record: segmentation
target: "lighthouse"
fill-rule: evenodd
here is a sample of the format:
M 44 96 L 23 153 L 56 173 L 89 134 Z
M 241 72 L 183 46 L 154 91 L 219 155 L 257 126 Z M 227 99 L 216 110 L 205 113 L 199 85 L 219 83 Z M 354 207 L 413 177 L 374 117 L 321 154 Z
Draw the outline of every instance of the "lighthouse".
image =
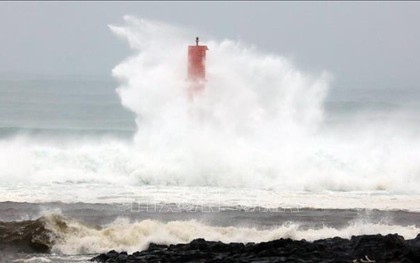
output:
M 194 100 L 194 97 L 203 92 L 205 88 L 206 76 L 206 70 L 205 66 L 206 52 L 208 49 L 208 47 L 204 45 L 199 45 L 199 37 L 196 37 L 196 44 L 188 47 L 188 74 L 187 78 L 189 83 L 188 90 L 188 95 L 190 100 Z

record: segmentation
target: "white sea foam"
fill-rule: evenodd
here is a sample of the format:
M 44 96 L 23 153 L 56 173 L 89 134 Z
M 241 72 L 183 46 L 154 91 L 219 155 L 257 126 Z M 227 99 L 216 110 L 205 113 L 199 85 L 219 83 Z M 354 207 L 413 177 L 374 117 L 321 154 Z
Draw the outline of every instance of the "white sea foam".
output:
M 59 236 L 52 251 L 68 254 L 81 254 L 107 252 L 112 249 L 131 252 L 146 249 L 150 243 L 169 244 L 187 243 L 197 238 L 204 238 L 209 241 L 236 242 L 263 242 L 283 238 L 289 238 L 297 240 L 304 239 L 310 241 L 337 236 L 344 238 L 349 238 L 353 235 L 370 234 L 392 234 L 397 233 L 407 239 L 415 238 L 420 229 L 414 226 L 404 226 L 381 223 L 370 223 L 363 220 L 357 220 L 342 228 L 323 227 L 319 228 L 303 228 L 295 223 L 288 223 L 267 229 L 261 229 L 254 227 L 222 227 L 212 226 L 194 220 L 184 221 L 172 221 L 165 223 L 153 220 L 130 222 L 126 219 L 120 218 L 109 224 L 99 228 L 90 227 L 72 220 L 66 219 L 67 228 L 63 228 L 61 224 L 55 224 L 53 220 L 57 220 L 57 216 L 49 216 L 50 222 L 49 227 Z
M 348 124 L 348 131 L 321 130 L 324 100 L 329 88 L 330 74 L 325 72 L 318 75 L 312 75 L 299 70 L 285 58 L 277 55 L 263 53 L 242 43 L 229 40 L 206 40 L 209 49 L 206 91 L 192 103 L 187 102 L 185 92 L 186 47 L 190 40 L 184 36 L 193 34 L 179 28 L 126 16 L 126 26 L 111 26 L 112 31 L 129 42 L 135 52 L 132 57 L 115 67 L 113 73 L 123 84 L 117 89 L 123 105 L 136 113 L 138 129 L 135 139 L 136 157 L 135 173 L 137 178 L 150 184 L 160 184 L 203 186 L 246 187 L 262 189 L 286 189 L 315 191 L 330 190 L 342 191 L 367 190 L 387 190 L 397 192 L 418 192 L 420 181 L 420 167 L 417 157 L 420 153 L 420 142 L 406 126 L 402 130 L 397 122 L 384 125 L 361 123 L 356 120 Z
M 320 199 L 305 197 L 312 206 L 324 207 L 325 203 L 312 204 L 310 200 L 326 200 L 330 207 L 359 206 L 357 202 L 351 204 L 328 201 L 328 193 L 347 192 L 354 193 L 353 201 L 360 199 L 359 192 L 382 192 L 380 207 L 395 209 L 401 208 L 420 209 L 417 196 L 420 192 L 420 139 L 410 127 L 401 125 L 395 118 L 378 123 L 366 123 L 359 120 L 346 120 L 341 129 L 326 126 L 323 122 L 325 96 L 329 91 L 331 75 L 325 72 L 311 74 L 301 71 L 286 58 L 278 55 L 265 53 L 238 41 L 202 38 L 209 47 L 207 65 L 208 69 L 206 91 L 193 102 L 188 102 L 186 94 L 186 47 L 196 35 L 181 28 L 154 21 L 142 20 L 127 16 L 123 26 L 110 26 L 111 30 L 130 44 L 134 54 L 115 67 L 113 74 L 121 83 L 117 90 L 123 105 L 135 113 L 138 130 L 132 142 L 106 138 L 83 140 L 58 140 L 53 138 L 43 141 L 26 136 L 0 140 L 0 200 L 21 201 L 53 201 L 58 200 L 97 201 L 106 197 L 127 196 L 131 198 L 149 186 L 156 187 L 157 196 L 171 202 L 177 199 L 169 194 L 171 190 L 162 195 L 160 186 L 182 187 L 219 189 L 231 194 L 227 201 L 244 198 L 241 188 L 250 189 L 249 192 L 270 191 L 293 198 L 293 192 L 327 193 Z M 386 193 L 403 195 L 413 201 L 400 206 L 404 202 L 387 198 Z M 362 207 L 373 206 L 367 202 Z

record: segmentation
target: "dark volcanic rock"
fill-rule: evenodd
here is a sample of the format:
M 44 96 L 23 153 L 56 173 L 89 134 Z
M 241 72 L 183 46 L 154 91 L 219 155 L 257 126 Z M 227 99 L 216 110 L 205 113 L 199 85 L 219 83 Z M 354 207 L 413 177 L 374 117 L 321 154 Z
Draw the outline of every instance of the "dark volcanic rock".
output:
M 167 246 L 152 243 L 147 250 L 128 255 L 124 252 L 111 251 L 105 254 L 101 254 L 90 260 L 96 262 L 125 262 L 129 263 L 146 262 L 260 262 L 329 262 L 333 263 L 342 262 L 353 262 L 357 263 L 366 262 L 414 262 L 420 262 L 420 233 L 414 240 L 406 240 L 395 233 L 394 235 L 371 235 L 353 236 L 350 240 L 337 237 L 319 240 L 312 242 L 301 240 L 281 239 L 268 242 L 243 244 L 235 243 L 226 244 L 221 242 L 207 241 L 203 239 L 196 239 L 187 244 L 180 244 Z

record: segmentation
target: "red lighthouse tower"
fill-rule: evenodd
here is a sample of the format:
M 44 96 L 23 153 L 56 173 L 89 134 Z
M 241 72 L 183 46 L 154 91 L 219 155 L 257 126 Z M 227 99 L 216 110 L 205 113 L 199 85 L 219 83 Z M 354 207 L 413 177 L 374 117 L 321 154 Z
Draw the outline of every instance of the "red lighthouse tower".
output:
M 206 52 L 208 49 L 208 47 L 204 45 L 199 45 L 199 39 L 200 38 L 196 37 L 196 46 L 188 46 L 188 83 L 189 81 L 188 96 L 192 101 L 196 95 L 204 90 L 205 86 L 206 76 L 205 64 Z

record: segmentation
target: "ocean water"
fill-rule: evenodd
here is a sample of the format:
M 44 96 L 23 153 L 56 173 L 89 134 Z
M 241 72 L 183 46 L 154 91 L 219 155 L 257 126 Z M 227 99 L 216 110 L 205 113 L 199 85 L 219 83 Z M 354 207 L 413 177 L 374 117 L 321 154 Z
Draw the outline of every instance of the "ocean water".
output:
M 0 221 L 13 222 L 43 218 L 46 228 L 54 234 L 52 252 L 48 254 L 0 250 L 0 260 L 7 262 L 84 262 L 95 254 L 113 249 L 132 251 L 143 249 L 151 242 L 168 244 L 186 242 L 199 237 L 227 242 L 258 242 L 284 237 L 312 240 L 334 236 L 349 237 L 356 234 L 398 233 L 406 238 L 413 238 L 419 233 L 420 193 L 420 103 L 420 88 L 373 84 L 361 86 L 354 83 L 334 84 L 334 69 L 324 72 L 304 72 L 281 54 L 270 54 L 248 44 L 230 40 L 207 39 L 208 50 L 206 91 L 192 102 L 186 97 L 186 49 L 192 34 L 186 29 L 154 21 L 125 17 L 125 25 L 110 25 L 110 31 L 128 42 L 134 52 L 113 68 L 111 76 L 55 76 L 1 75 L 0 83 Z

